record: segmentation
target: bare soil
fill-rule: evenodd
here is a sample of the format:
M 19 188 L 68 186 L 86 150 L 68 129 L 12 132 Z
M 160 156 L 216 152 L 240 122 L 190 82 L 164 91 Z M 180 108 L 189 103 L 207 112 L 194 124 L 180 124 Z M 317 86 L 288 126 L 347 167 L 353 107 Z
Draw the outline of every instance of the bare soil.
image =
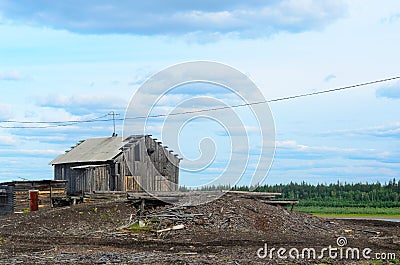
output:
M 180 207 L 168 206 L 149 208 L 139 216 L 138 210 L 127 200 L 95 202 L 60 208 L 46 209 L 29 213 L 0 216 L 0 264 L 181 264 L 373 264 L 395 264 L 400 258 L 400 223 L 368 220 L 328 220 L 274 206 L 252 199 L 240 198 L 233 195 L 227 195 L 210 203 L 194 207 Z M 275 251 L 273 259 L 257 257 L 257 251 L 267 243 L 269 249 L 274 248 L 296 249 L 314 248 L 318 251 L 329 246 L 337 247 L 337 237 L 346 237 L 347 243 L 342 249 L 349 247 L 362 249 L 369 248 L 375 253 L 395 253 L 397 259 L 379 261 L 332 258 L 326 254 L 322 259 L 297 258 L 279 259 Z M 156 231 L 177 225 L 184 225 L 184 229 L 160 232 Z

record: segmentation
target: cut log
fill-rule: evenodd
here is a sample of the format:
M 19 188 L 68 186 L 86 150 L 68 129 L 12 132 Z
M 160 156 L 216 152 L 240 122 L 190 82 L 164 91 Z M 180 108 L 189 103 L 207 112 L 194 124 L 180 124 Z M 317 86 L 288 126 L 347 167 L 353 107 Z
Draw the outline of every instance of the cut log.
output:
M 157 230 L 157 233 L 159 233 L 175 230 L 180 230 L 185 228 L 186 227 L 182 224 L 178 225 L 176 225 L 170 228 L 163 229 L 159 230 Z

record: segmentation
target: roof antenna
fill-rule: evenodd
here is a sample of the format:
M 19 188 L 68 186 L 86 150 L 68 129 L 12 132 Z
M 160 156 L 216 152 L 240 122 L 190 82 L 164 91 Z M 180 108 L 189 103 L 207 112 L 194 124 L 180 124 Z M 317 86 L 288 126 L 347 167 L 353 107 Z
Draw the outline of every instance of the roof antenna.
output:
M 115 131 L 115 116 L 119 116 L 121 114 L 117 113 L 114 113 L 116 112 L 112 111 L 110 112 L 106 115 L 111 116 L 112 116 L 113 124 L 113 132 L 112 137 L 116 137 L 117 135 Z

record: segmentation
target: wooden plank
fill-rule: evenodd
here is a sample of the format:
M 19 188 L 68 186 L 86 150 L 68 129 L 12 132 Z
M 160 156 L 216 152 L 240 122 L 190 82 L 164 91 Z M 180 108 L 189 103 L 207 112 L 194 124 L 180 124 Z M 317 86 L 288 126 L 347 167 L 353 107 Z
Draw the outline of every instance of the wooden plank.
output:
M 48 190 L 49 191 L 45 190 L 47 191 L 39 191 L 39 195 L 43 194 L 44 195 L 51 194 L 49 193 L 56 194 L 66 194 L 66 191 L 65 190 L 61 190 L 53 189 L 52 191 Z
M 263 200 L 264 203 L 276 205 L 289 205 L 298 204 L 299 202 L 300 201 L 288 200 Z
M 230 191 L 225 191 L 229 194 L 249 195 L 254 196 L 280 196 L 283 194 L 279 193 L 263 192 L 241 191 L 238 191 L 228 190 Z

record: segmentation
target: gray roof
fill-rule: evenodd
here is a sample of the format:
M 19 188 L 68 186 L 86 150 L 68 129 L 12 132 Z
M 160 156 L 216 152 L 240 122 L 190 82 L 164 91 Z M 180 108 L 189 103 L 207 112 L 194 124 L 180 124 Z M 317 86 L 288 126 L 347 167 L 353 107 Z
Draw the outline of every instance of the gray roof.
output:
M 69 151 L 66 151 L 66 153 L 59 156 L 49 163 L 53 165 L 58 164 L 72 163 L 91 162 L 103 162 L 108 161 L 113 159 L 117 156 L 122 152 L 121 148 L 127 143 L 126 140 L 130 140 L 133 138 L 131 137 L 123 139 L 120 135 L 119 137 L 92 138 L 83 141 L 79 143 Z M 138 140 L 144 136 L 137 136 L 133 139 Z

